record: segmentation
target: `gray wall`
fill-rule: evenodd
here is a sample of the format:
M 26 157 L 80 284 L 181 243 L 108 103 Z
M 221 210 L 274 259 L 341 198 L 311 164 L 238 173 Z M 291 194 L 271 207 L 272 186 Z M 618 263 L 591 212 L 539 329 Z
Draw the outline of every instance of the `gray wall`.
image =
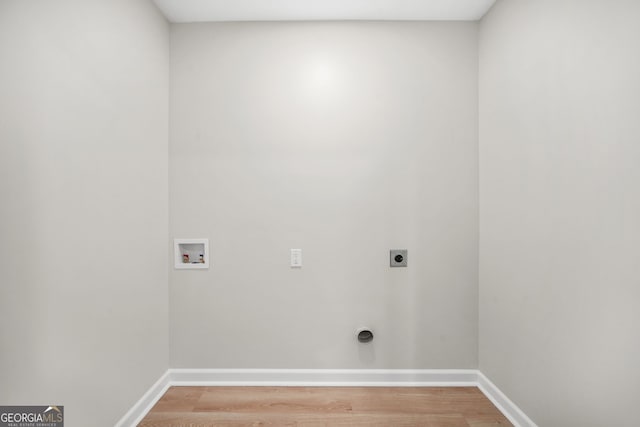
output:
M 0 1 L 0 366 L 0 404 L 62 404 L 68 426 L 112 426 L 168 368 L 167 212 L 168 194 L 168 66 L 169 31 L 166 21 L 149 1 Z
M 173 270 L 170 274 L 171 366 L 199 368 L 476 368 L 477 356 L 477 23 L 249 23 L 173 25 L 171 49 L 170 237 L 210 239 L 212 267 L 207 271 Z M 388 266 L 388 249 L 408 248 L 409 268 L 391 270 Z M 362 325 L 373 327 L 377 335 L 371 347 L 358 347 L 353 332 Z M 289 248 L 302 248 L 304 265 L 299 271 L 289 267 Z
M 640 57 L 639 2 L 499 1 L 480 25 L 480 84 L 478 88 L 477 23 L 304 23 L 175 25 L 172 30 L 170 147 L 167 143 L 169 27 L 149 1 L 71 1 L 45 2 L 0 0 L 0 342 L 0 401 L 4 404 L 64 404 L 69 425 L 112 425 L 168 367 L 168 348 L 172 367 L 393 368 L 475 368 L 478 363 L 478 273 L 480 278 L 480 369 L 541 426 L 628 426 L 640 389 L 639 305 L 640 181 Z M 169 237 L 209 237 L 212 253 L 210 271 L 167 271 L 167 204 L 171 218 Z M 409 248 L 409 269 L 388 269 L 388 249 Z M 373 326 L 377 336 L 372 346 L 357 346 L 352 333 L 361 325 Z M 303 248 L 303 269 L 288 268 L 289 248 Z M 478 161 L 480 166 L 480 243 L 478 237 Z
M 481 25 L 480 54 L 480 368 L 539 425 L 547 427 L 632 426 L 640 394 L 640 345 L 638 327 L 640 320 L 640 124 L 640 1 L 498 1 Z

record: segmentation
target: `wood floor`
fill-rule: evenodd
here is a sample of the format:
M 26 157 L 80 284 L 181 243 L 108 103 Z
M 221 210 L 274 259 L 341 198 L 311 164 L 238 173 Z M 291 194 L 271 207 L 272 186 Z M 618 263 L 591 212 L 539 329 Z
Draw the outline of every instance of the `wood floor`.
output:
M 362 426 L 397 427 L 415 426 L 438 427 L 492 427 L 512 425 L 476 387 L 294 387 L 171 387 L 152 409 L 138 426 L 143 427 L 274 426 L 300 426 L 308 427 L 331 426 Z

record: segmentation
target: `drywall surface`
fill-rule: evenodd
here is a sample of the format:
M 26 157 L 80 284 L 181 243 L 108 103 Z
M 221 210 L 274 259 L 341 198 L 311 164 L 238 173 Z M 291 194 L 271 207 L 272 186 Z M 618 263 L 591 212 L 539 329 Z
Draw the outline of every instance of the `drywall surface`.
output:
M 172 25 L 171 50 L 170 233 L 173 238 L 210 238 L 210 270 L 173 270 L 170 274 L 171 366 L 177 368 L 477 368 L 477 23 L 227 23 Z M 408 249 L 409 268 L 389 268 L 389 249 Z M 355 330 L 363 326 L 372 328 L 376 336 L 370 345 L 357 344 Z M 289 267 L 291 248 L 302 248 L 303 268 Z
M 640 167 L 640 3 L 633 1 L 562 1 L 499 1 L 481 23 L 480 52 L 480 369 L 540 426 L 561 427 L 631 426 L 638 423 L 628 415 L 636 412 L 640 387 L 640 342 L 637 335 L 640 322 Z
M 169 25 L 149 1 L 0 1 L 0 372 L 0 402 L 4 405 L 65 405 L 66 426 L 112 426 L 168 368 L 168 252 L 166 248 L 168 188 L 168 95 Z

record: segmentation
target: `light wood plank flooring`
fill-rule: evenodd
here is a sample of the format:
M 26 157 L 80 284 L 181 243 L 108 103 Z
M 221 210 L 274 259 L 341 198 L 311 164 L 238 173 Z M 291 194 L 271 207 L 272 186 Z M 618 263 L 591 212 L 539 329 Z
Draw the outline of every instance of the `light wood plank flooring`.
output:
M 171 387 L 140 423 L 138 427 L 273 426 L 298 426 L 302 427 L 337 426 L 360 426 L 399 427 L 414 426 L 437 427 L 492 427 L 512 425 L 476 387 Z

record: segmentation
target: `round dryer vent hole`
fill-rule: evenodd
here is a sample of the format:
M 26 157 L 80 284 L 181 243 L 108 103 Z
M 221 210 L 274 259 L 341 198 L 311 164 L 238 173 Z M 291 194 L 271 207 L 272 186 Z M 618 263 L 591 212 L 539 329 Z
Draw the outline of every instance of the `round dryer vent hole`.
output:
M 360 343 L 368 343 L 372 341 L 374 336 L 372 331 L 367 329 L 363 329 L 365 330 L 360 330 L 357 335 L 357 338 Z

